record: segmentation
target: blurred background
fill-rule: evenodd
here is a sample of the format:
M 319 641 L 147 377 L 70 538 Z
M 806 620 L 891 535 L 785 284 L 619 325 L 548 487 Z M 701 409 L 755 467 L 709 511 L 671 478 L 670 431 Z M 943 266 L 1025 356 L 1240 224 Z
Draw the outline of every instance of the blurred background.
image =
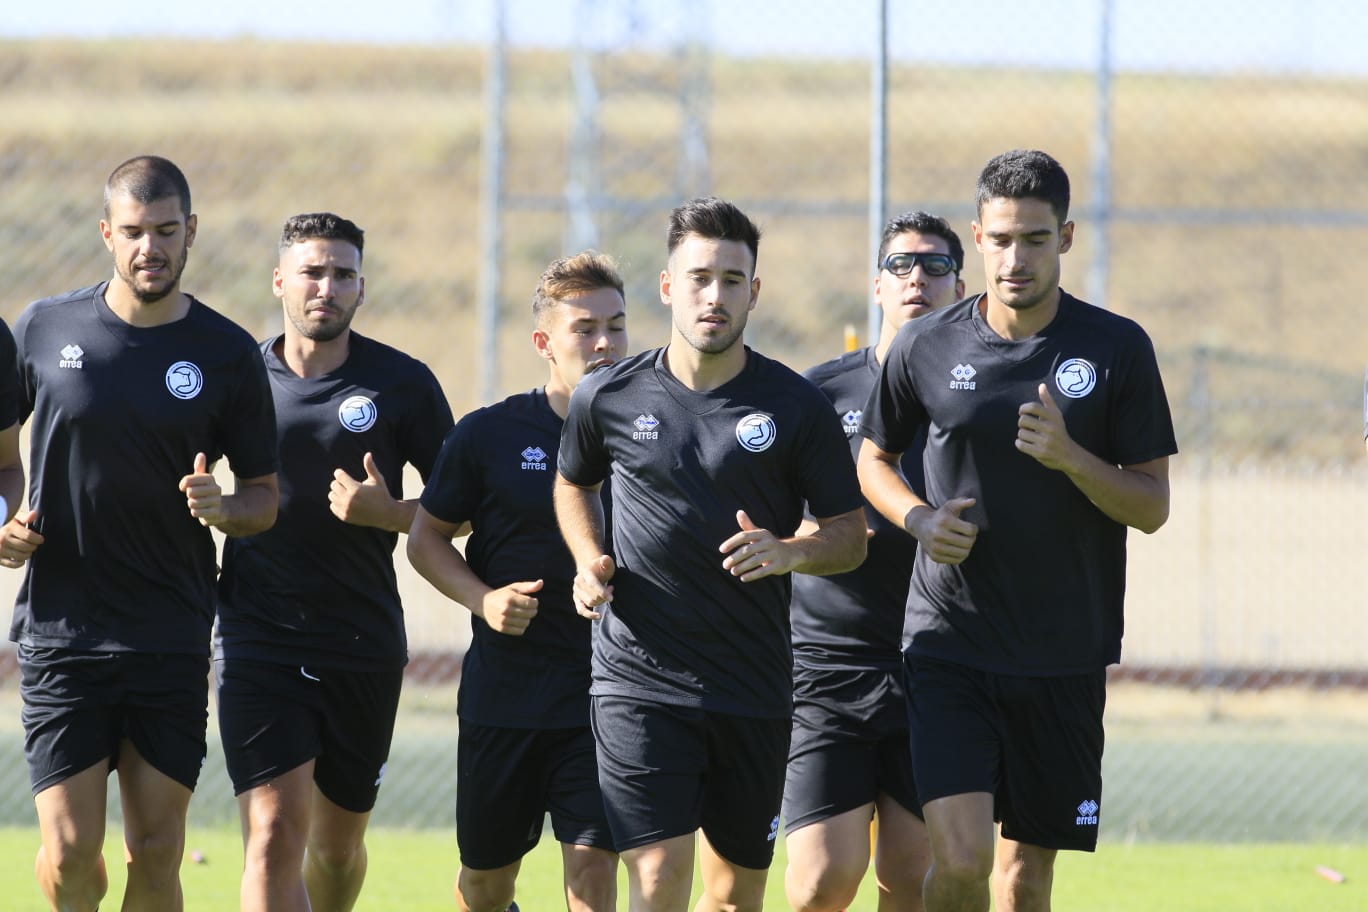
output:
M 801 370 L 842 351 L 847 326 L 867 342 L 877 229 L 886 216 L 917 207 L 947 216 L 970 248 L 964 278 L 971 294 L 984 288 L 970 232 L 975 176 L 992 155 L 1018 146 L 1048 150 L 1072 175 L 1077 233 L 1062 276 L 1066 290 L 1139 321 L 1155 340 L 1179 431 L 1171 521 L 1153 537 L 1132 533 L 1125 654 L 1110 691 L 1103 840 L 1368 840 L 1368 624 L 1360 607 L 1368 561 L 1354 556 L 1368 529 L 1362 400 L 1368 332 L 1356 291 L 1368 240 L 1368 9 L 1342 1 L 1062 0 L 969 3 L 665 0 L 389 0 L 384 4 L 185 4 L 127 20 L 111 5 L 71 0 L 9 7 L 0 18 L 0 316 L 12 323 L 29 300 L 107 279 L 112 269 L 97 230 L 104 177 L 132 154 L 165 154 L 188 173 L 201 225 L 182 287 L 263 337 L 279 330 L 279 306 L 268 290 L 280 223 L 293 212 L 333 209 L 366 228 L 368 297 L 355 328 L 407 350 L 434 368 L 457 414 L 544 382 L 529 339 L 531 290 L 549 259 L 591 246 L 618 256 L 628 281 L 629 330 L 635 350 L 664 344 L 669 326 L 656 289 L 668 210 L 691 195 L 716 194 L 736 201 L 762 225 L 760 303 L 747 331 L 750 345 Z M 411 574 L 398 553 L 414 661 L 377 823 L 450 827 L 454 820 L 454 693 L 470 618 Z M 32 824 L 11 647 L 0 648 L 0 823 Z M 221 758 L 212 748 L 191 821 L 237 819 Z M 0 578 L 6 600 L 19 577 Z

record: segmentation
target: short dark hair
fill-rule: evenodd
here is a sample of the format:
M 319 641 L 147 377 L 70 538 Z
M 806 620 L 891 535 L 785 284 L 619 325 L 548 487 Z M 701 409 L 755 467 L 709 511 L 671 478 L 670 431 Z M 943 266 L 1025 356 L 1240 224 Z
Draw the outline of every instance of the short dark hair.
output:
M 894 216 L 884 225 L 876 266 L 881 268 L 891 242 L 898 235 L 909 232 L 939 237 L 945 241 L 950 255 L 955 263 L 955 272 L 957 276 L 963 270 L 965 253 L 961 240 L 946 219 L 921 210 L 913 210 Z
M 978 179 L 976 197 L 977 212 L 981 214 L 983 205 L 993 199 L 1036 199 L 1048 203 L 1061 226 L 1067 219 L 1070 201 L 1070 186 L 1068 176 L 1058 161 L 1043 151 L 1018 149 L 1003 153 L 990 160 L 983 169 Z
M 702 197 L 692 199 L 675 208 L 671 213 L 667 237 L 667 254 L 672 255 L 688 234 L 710 239 L 744 242 L 752 254 L 752 273 L 758 258 L 758 247 L 762 231 L 733 203 L 714 197 Z
M 569 298 L 604 288 L 612 288 L 625 298 L 624 283 L 615 260 L 610 256 L 591 250 L 587 250 L 575 255 L 558 258 L 548 265 L 542 274 L 532 300 L 532 308 L 534 319 L 538 324 L 554 306 Z
M 352 244 L 361 256 L 364 252 L 364 231 L 353 222 L 330 212 L 319 212 L 293 215 L 284 222 L 278 249 L 282 252 L 294 244 L 304 241 L 317 239 L 332 240 L 339 240 Z
M 159 156 L 141 155 L 127 160 L 115 168 L 108 177 L 104 188 L 103 207 L 105 218 L 109 217 L 111 200 L 114 194 L 124 192 L 144 205 L 175 196 L 180 200 L 182 215 L 188 219 L 192 211 L 191 195 L 188 183 L 182 171 L 172 162 Z

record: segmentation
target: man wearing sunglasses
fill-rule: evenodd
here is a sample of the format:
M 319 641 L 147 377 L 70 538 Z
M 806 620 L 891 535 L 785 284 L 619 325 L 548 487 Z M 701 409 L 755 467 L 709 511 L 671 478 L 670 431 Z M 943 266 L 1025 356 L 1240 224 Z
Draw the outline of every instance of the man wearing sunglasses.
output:
M 1095 849 L 1099 822 L 1106 668 L 1120 659 L 1127 528 L 1153 533 L 1166 521 L 1169 509 L 1168 458 L 1177 451 L 1172 422 L 1152 343 L 1136 323 L 1079 300 L 1060 289 L 1060 259 L 1072 244 L 1068 178 L 1060 164 L 1043 152 L 1016 150 L 992 159 L 979 175 L 974 239 L 985 266 L 986 292 L 911 325 L 891 345 L 864 415 L 858 467 L 865 494 L 883 515 L 917 537 L 918 551 L 907 600 L 904 657 L 914 768 L 932 853 L 923 899 L 930 912 L 987 912 L 992 891 L 999 911 L 1048 911 L 1057 851 Z M 925 433 L 925 497 L 900 477 L 900 457 Z M 994 820 L 1002 822 L 995 865 Z
M 794 574 L 791 610 L 794 668 L 794 715 L 783 807 L 788 858 L 785 885 L 790 906 L 799 912 L 819 912 L 849 908 L 870 861 L 869 821 L 878 816 L 876 871 L 883 910 L 921 910 L 921 884 L 931 857 L 913 778 L 902 675 L 901 640 L 904 607 L 917 541 L 867 504 L 865 514 L 871 533 L 866 562 L 851 572 L 823 577 Z M 844 428 L 853 459 L 859 451 L 861 414 L 897 330 L 909 321 L 951 305 L 963 295 L 963 245 L 946 220 L 921 210 L 894 216 L 883 229 L 873 290 L 883 314 L 878 342 L 816 366 L 804 374 L 828 397 Z M 922 491 L 920 441 L 905 452 L 901 469 L 916 491 Z

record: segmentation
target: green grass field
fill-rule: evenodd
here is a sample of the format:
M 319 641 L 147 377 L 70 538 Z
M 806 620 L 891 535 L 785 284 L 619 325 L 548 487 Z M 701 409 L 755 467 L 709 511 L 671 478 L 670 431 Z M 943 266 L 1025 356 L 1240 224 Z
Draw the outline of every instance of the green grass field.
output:
M 1096 855 L 1062 854 L 1057 871 L 1054 908 L 1060 912 L 1218 912 L 1288 912 L 1292 910 L 1343 912 L 1368 909 L 1368 845 L 1311 845 L 1253 844 L 1244 845 L 1103 843 Z M 420 912 L 455 909 L 450 889 L 456 868 L 455 831 L 376 829 L 370 837 L 370 872 L 357 912 Z M 187 912 L 219 912 L 236 907 L 242 848 L 236 829 L 192 829 L 187 845 L 203 854 L 204 864 L 187 863 L 182 872 Z M 40 912 L 44 907 L 32 876 L 31 862 L 37 843 L 36 828 L 0 828 L 0 880 L 7 910 Z M 517 899 L 524 912 L 553 912 L 564 907 L 559 884 L 559 854 L 548 836 L 524 862 Z M 770 878 L 766 907 L 775 910 L 786 909 L 782 883 L 784 857 L 781 845 Z M 119 897 L 122 887 L 122 868 L 116 840 L 106 852 L 111 878 L 111 897 Z M 851 911 L 876 908 L 874 885 L 868 879 Z M 1330 867 L 1346 875 L 1344 883 L 1331 883 L 1316 874 L 1316 866 Z

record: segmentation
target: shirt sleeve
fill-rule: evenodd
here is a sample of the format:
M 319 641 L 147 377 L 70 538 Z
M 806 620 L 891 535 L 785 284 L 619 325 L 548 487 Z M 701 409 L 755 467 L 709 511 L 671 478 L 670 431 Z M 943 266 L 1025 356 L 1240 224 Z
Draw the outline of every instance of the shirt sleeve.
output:
M 598 386 L 591 377 L 583 379 L 571 397 L 567 416 L 563 426 L 558 451 L 558 472 L 573 484 L 589 488 L 604 481 L 609 473 L 611 458 L 594 416 L 593 404 Z
M 20 380 L 15 339 L 8 326 L 0 319 L 0 429 L 9 428 L 20 420 Z
M 1111 452 L 1106 459 L 1116 465 L 1132 465 L 1175 454 L 1177 447 L 1170 409 L 1153 346 L 1148 336 L 1137 327 L 1123 364 L 1124 375 L 1115 388 L 1116 401 L 1112 404 Z
M 906 332 L 899 332 L 884 359 L 862 416 L 860 434 L 888 453 L 904 453 L 913 446 L 919 429 L 927 422 L 928 416 L 915 388 L 915 379 L 911 368 L 913 341 L 916 337 Z
M 420 502 L 427 512 L 442 522 L 459 524 L 472 520 L 479 505 L 482 473 L 475 459 L 473 441 L 478 439 L 479 411 L 463 417 L 447 434 L 428 475 Z
M 808 417 L 806 438 L 798 449 L 801 465 L 800 473 L 808 512 L 815 517 L 832 517 L 860 508 L 864 504 L 849 446 L 839 419 L 822 393 L 814 387 L 806 410 Z
M 402 457 L 417 470 L 424 482 L 428 482 L 434 470 L 434 465 L 454 422 L 448 401 L 435 375 L 424 365 L 421 369 L 411 397 L 411 406 L 402 425 L 400 442 Z
M 265 364 L 259 348 L 248 340 L 238 364 L 234 389 L 222 426 L 222 451 L 237 478 L 255 478 L 275 473 L 278 469 L 277 432 L 274 405 Z

